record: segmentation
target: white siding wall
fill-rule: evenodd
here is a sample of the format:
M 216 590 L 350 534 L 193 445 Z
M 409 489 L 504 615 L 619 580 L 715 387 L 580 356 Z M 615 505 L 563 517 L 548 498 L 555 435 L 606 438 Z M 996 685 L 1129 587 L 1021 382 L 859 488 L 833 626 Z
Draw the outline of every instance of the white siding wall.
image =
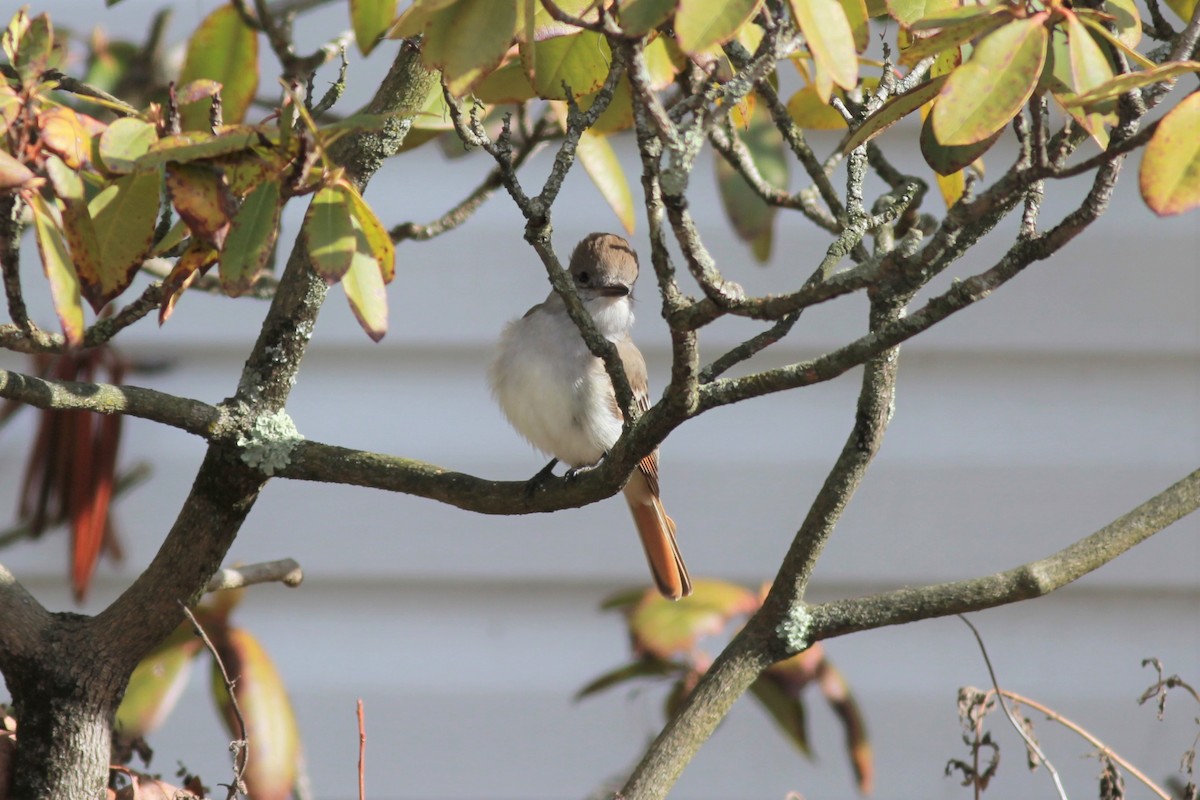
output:
M 626 656 L 621 625 L 594 607 L 609 591 L 647 579 L 624 504 L 615 500 L 543 517 L 491 518 L 366 490 L 275 482 L 269 485 L 229 556 L 232 562 L 295 556 L 307 571 L 302 589 L 255 588 L 237 616 L 265 641 L 285 675 L 305 733 L 313 782 L 319 798 L 351 797 L 355 791 L 355 697 L 365 700 L 368 730 L 367 785 L 370 798 L 581 797 L 626 768 L 659 725 L 660 694 L 616 692 L 575 705 L 575 689 Z M 818 567 L 812 594 L 823 599 L 993 572 L 1049 554 L 1141 502 L 1200 464 L 1200 285 L 1195 218 L 1156 222 L 1141 208 L 1129 173 L 1113 212 L 1065 252 L 904 349 L 896 418 L 878 460 Z M 463 230 L 430 244 L 403 244 L 390 297 L 393 330 L 380 346 L 359 333 L 335 288 L 289 410 L 306 437 L 422 459 L 487 477 L 520 479 L 544 462 L 513 434 L 490 402 L 484 376 L 492 340 L 502 323 L 545 296 L 545 274 L 521 239 L 519 214 L 500 196 Z M 1200 675 L 1197 627 L 1200 524 L 1192 517 L 1055 597 L 976 615 L 1003 685 L 1056 707 L 1162 781 L 1193 738 L 1195 709 L 1176 696 L 1163 723 L 1134 701 L 1153 676 L 1138 663 L 1153 655 L 1194 683 Z M 693 574 L 755 583 L 770 577 L 849 428 L 856 373 L 828 384 L 715 412 L 678 431 L 664 446 L 663 492 Z M 962 797 L 966 791 L 941 774 L 946 759 L 965 757 L 954 712 L 957 686 L 988 684 L 987 673 L 966 627 L 954 619 L 835 639 L 827 648 L 861 701 L 875 748 L 879 798 Z M 853 792 L 836 722 L 816 701 L 811 705 L 816 764 L 796 756 L 751 701 L 742 701 L 683 776 L 676 797 L 848 797 Z M 161 332 L 149 322 L 126 337 L 128 353 L 176 365 L 144 384 L 214 402 L 230 394 L 264 305 L 188 296 Z M 156 476 L 117 507 L 130 563 L 103 571 L 93 611 L 135 577 L 171 521 L 203 452 L 199 440 L 136 421 L 129 426 L 126 460 L 151 459 Z M 694 209 L 726 275 L 757 291 L 794 284 L 821 256 L 825 239 L 800 222 L 780 231 L 771 267 L 753 265 L 722 220 L 702 166 Z M 431 153 L 385 170 L 368 191 L 387 221 L 431 219 L 456 201 L 485 166 L 479 157 L 445 163 Z M 227 777 L 224 740 L 198 678 L 154 743 L 158 768 L 170 773 L 179 758 L 213 784 Z M 862 329 L 863 303 L 850 299 L 812 311 L 772 361 L 796 360 L 843 342 Z M 70 608 L 60 580 L 64 547 L 60 538 L 0 554 L 45 603 Z M 554 214 L 561 255 L 585 232 L 616 225 L 585 180 L 573 176 Z M 1039 722 L 1038 733 L 1075 797 L 1091 795 L 1098 766 L 1082 745 Z M 1051 797 L 1045 773 L 1026 775 L 1018 742 L 996 718 L 1005 757 L 989 798 Z M 665 330 L 646 280 L 636 332 L 658 387 L 667 371 Z M 32 414 L 0 438 L 0 507 L 11 507 L 31 426 Z M 711 358 L 750 326 L 729 324 L 704 331 L 705 356 Z M 989 252 L 973 252 L 953 273 L 961 277 L 990 266 L 1001 240 Z M 546 173 L 544 157 L 523 174 L 532 183 Z M 1069 206 L 1051 201 L 1047 224 Z

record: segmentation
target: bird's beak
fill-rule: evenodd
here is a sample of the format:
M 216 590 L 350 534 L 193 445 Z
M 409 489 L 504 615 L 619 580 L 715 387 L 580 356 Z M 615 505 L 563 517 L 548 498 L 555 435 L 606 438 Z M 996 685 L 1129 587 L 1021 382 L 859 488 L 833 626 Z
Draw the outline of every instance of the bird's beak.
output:
M 628 285 L 618 283 L 613 285 L 598 287 L 597 291 L 601 296 L 612 297 L 618 297 L 630 295 L 631 289 Z

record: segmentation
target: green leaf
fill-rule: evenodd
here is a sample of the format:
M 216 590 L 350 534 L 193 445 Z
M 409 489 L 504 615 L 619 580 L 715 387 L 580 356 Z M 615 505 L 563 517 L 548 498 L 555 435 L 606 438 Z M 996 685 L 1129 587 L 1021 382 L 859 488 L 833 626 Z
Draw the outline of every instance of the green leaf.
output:
M 790 695 L 781 686 L 768 672 L 760 676 L 750 687 L 750 691 L 799 751 L 806 756 L 812 756 L 809 744 L 805 708 L 799 697 Z
M 306 214 L 303 229 L 307 249 L 315 271 L 331 284 L 341 280 L 349 269 L 357 247 L 357 236 L 351 220 L 349 195 L 343 186 L 337 185 L 321 189 L 314 197 Z
M 145 736 L 159 727 L 172 710 L 186 685 L 195 656 L 200 652 L 202 641 L 194 634 L 190 621 L 186 621 L 139 663 L 132 673 L 114 721 L 114 731 L 126 742 Z
M 715 163 L 720 197 L 726 214 L 730 219 L 739 238 L 752 244 L 752 251 L 761 264 L 769 260 L 776 208 L 767 204 L 724 158 L 716 158 Z M 741 137 L 764 180 L 779 190 L 787 190 L 789 178 L 785 144 L 781 135 L 767 114 L 760 111 L 752 115 L 747 128 Z
M 512 59 L 485 77 L 475 86 L 473 93 L 476 98 L 485 104 L 498 104 L 507 103 L 520 104 L 532 99 L 537 95 L 524 66 L 520 59 Z M 440 86 L 434 86 L 440 99 L 442 95 Z M 424 121 L 419 119 L 414 121 L 414 128 Z
M 681 667 L 669 661 L 647 656 L 604 673 L 588 683 L 575 694 L 574 699 L 578 701 L 626 682 L 640 678 L 659 678 L 679 672 Z
M 642 36 L 655 29 L 669 18 L 675 12 L 679 0 L 620 0 L 617 9 L 619 24 L 624 31 L 635 36 Z
M 358 237 L 357 248 L 352 257 L 350 268 L 345 274 L 341 282 L 352 310 L 360 325 L 373 341 L 379 342 L 386 334 L 388 317 L 386 290 L 379 263 L 369 255 L 370 246 L 361 230 L 355 229 Z
M 1106 56 L 1080 20 L 1074 14 L 1064 10 L 1066 25 L 1068 33 L 1068 49 L 1071 67 L 1072 81 L 1071 87 L 1075 94 L 1082 94 L 1108 81 L 1114 76 Z
M 801 128 L 812 130 L 845 130 L 848 124 L 842 114 L 820 98 L 815 86 L 809 85 L 796 92 L 787 102 L 788 113 Z
M 278 179 L 271 179 L 262 183 L 249 194 L 233 219 L 221 253 L 219 272 L 222 288 L 231 297 L 239 296 L 251 288 L 255 279 L 265 266 L 273 249 L 279 229 L 281 187 Z
M 1135 0 L 1106 0 L 1105 9 L 1114 19 L 1113 23 L 1117 31 L 1117 36 L 1128 48 L 1133 48 L 1138 45 L 1142 37 L 1142 24 L 1140 15 Z
M 258 56 L 258 38 L 255 32 L 244 24 L 236 9 L 231 5 L 223 5 L 204 19 L 189 41 L 186 57 L 178 82 L 182 84 L 199 79 L 217 80 L 222 86 L 222 107 L 224 121 L 232 124 L 241 121 L 254 98 L 259 79 Z M 211 101 L 206 100 L 185 106 L 181 111 L 183 127 L 188 130 L 208 130 Z
M 726 0 L 720 3 L 709 0 L 679 0 L 674 25 L 677 40 L 684 53 L 693 54 L 731 40 L 740 28 L 753 18 L 763 0 Z
M 377 262 L 385 283 L 391 283 L 395 274 L 395 246 L 389 233 L 372 209 L 358 191 L 352 185 L 344 184 L 343 189 L 350 202 L 350 214 L 352 222 L 361 235 L 357 238 L 360 247 L 365 240 L 367 248 L 366 252 Z
M 858 78 L 858 60 L 854 36 L 845 12 L 838 0 L 789 0 L 797 24 L 804 36 L 818 72 L 827 74 L 835 84 L 845 89 L 853 89 Z
M 151 145 L 148 152 L 136 159 L 134 169 L 141 170 L 162 166 L 170 162 L 184 163 L 217 157 L 251 149 L 261 143 L 263 135 L 256 129 L 245 126 L 234 126 L 216 135 L 197 131 L 164 137 Z
M 127 175 L 106 186 L 89 202 L 88 207 L 100 252 L 99 297 L 110 299 L 127 287 L 151 249 L 160 201 L 161 176 L 158 170 Z
M 584 31 L 573 35 L 550 38 L 521 46 L 522 59 L 528 72 L 532 58 L 537 70 L 529 76 L 538 95 L 545 99 L 566 100 L 565 83 L 576 98 L 594 91 L 602 85 L 607 75 L 612 58 L 607 40 L 600 34 L 589 31 Z
M 613 210 L 625 231 L 631 235 L 635 228 L 635 209 L 628 181 L 614 150 L 606 137 L 588 130 L 583 132 L 578 143 L 577 156 L 594 184 Z
M 1096 16 L 1092 16 L 1096 13 L 1085 9 L 1075 15 L 1096 35 L 1107 41 L 1128 58 L 1132 64 L 1145 69 L 1151 69 L 1159 65 L 1151 60 L 1123 42 L 1121 38 L 1112 34 L 1107 27 L 1107 22 Z
M 989 137 L 1015 116 L 1032 94 L 1046 60 L 1048 34 L 1044 24 L 1048 12 L 1040 12 L 1025 19 L 1013 21 L 984 37 L 975 48 L 970 60 L 949 75 L 939 95 L 932 114 L 934 131 L 942 145 L 962 145 L 980 141 Z
M 55 215 L 45 199 L 38 193 L 31 193 L 30 206 L 33 217 L 37 243 L 48 282 L 54 307 L 68 343 L 74 346 L 81 344 L 85 327 L 79 280 L 71 260 L 63 234 L 55 220 Z
M 928 56 L 942 53 L 958 46 L 987 34 L 1010 21 L 1013 17 L 1009 9 L 1001 7 L 991 14 L 977 15 L 963 22 L 946 27 L 932 36 L 913 40 L 911 45 L 901 50 L 900 63 L 906 66 L 911 66 Z
M 48 15 L 43 13 L 31 19 L 26 16 L 24 7 L 19 14 L 25 19 L 17 23 L 17 29 L 10 26 L 9 30 L 15 32 L 19 30 L 19 34 L 15 38 L 15 57 L 10 52 L 10 60 L 24 81 L 35 79 L 49 66 L 54 46 L 53 28 Z
M 463 94 L 501 62 L 512 41 L 518 25 L 517 0 L 460 0 L 432 13 L 429 17 L 424 29 L 425 37 L 422 47 L 422 60 L 428 65 L 441 70 L 455 96 Z
M 367 55 L 374 49 L 381 37 L 392 23 L 396 15 L 397 0 L 350 0 L 351 19 L 357 45 L 363 56 Z
M 124 174 L 134 170 L 138 159 L 145 155 L 158 138 L 155 126 L 142 120 L 132 117 L 127 117 L 114 120 L 99 137 L 99 154 L 105 168 L 111 173 Z
M 841 149 L 842 153 L 847 153 L 870 140 L 907 115 L 915 111 L 938 95 L 947 80 L 947 76 L 938 76 L 902 94 L 891 97 L 875 112 L 866 118 L 860 125 L 846 140 Z
M 1176 215 L 1200 206 L 1200 138 L 1195 134 L 1200 128 L 1200 93 L 1192 93 L 1161 119 L 1145 151 L 1140 169 L 1139 182 L 1142 196 L 1147 205 L 1159 216 Z
M 1152 69 L 1124 74 L 1095 87 L 1088 92 L 1071 98 L 1063 103 L 1068 107 L 1086 107 L 1107 101 L 1111 101 L 1130 91 L 1151 85 L 1192 72 L 1200 72 L 1200 62 L 1190 61 L 1166 62 Z
M 984 155 L 997 141 L 1002 131 L 998 131 L 986 139 L 966 145 L 946 146 L 939 143 L 936 138 L 931 120 L 932 115 L 927 115 L 924 120 L 919 139 L 922 154 L 927 164 L 940 176 L 949 176 L 965 168 Z
M 892 16 L 905 27 L 911 27 L 919 21 L 928 17 L 937 17 L 958 8 L 959 6 L 958 0 L 887 0 L 887 7 Z
M 870 31 L 868 11 L 865 0 L 839 0 L 852 31 L 857 52 L 862 53 L 870 46 Z
M 62 203 L 62 224 L 74 267 L 81 284 L 81 292 L 97 313 L 107 302 L 125 289 L 129 282 L 118 284 L 111 282 L 105 286 L 102 264 L 102 254 L 85 197 L 84 185 L 80 175 L 55 156 L 49 156 L 46 160 L 45 167 L 55 191 Z
M 755 594 L 740 586 L 722 581 L 698 580 L 693 583 L 693 594 L 678 601 L 672 601 L 651 593 L 632 611 L 629 622 L 631 633 L 638 647 L 656 657 L 667 659 L 676 654 L 690 652 L 699 637 L 719 633 L 734 616 L 750 613 L 760 605 Z

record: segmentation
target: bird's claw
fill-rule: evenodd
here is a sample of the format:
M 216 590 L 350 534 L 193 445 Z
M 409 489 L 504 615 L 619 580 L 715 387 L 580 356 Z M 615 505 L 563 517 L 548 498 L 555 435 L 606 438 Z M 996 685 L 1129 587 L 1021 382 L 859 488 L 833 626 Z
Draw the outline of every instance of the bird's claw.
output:
M 571 481 L 601 466 L 608 455 L 606 450 L 594 464 L 577 467 L 568 469 L 564 475 L 565 480 Z
M 554 468 L 558 463 L 558 459 L 551 459 L 551 461 L 525 483 L 525 493 L 526 497 L 532 497 L 549 478 L 553 477 L 553 472 Z

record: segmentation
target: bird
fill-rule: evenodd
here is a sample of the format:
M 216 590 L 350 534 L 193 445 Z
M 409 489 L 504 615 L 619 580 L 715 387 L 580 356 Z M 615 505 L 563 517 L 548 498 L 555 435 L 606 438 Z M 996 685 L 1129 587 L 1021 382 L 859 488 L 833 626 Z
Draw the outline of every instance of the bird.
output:
M 603 361 L 591 353 L 557 291 L 551 290 L 545 301 L 504 326 L 489 372 L 490 387 L 505 417 L 519 434 L 553 458 L 544 473 L 560 461 L 570 467 L 568 474 L 594 466 L 603 459 L 622 433 L 623 415 Z M 634 321 L 632 292 L 639 270 L 637 254 L 626 239 L 613 233 L 592 233 L 582 239 L 572 251 L 568 270 L 577 293 L 601 334 L 616 346 L 639 410 L 646 411 L 650 406 L 646 361 L 629 336 Z M 639 462 L 623 489 L 656 586 L 663 596 L 675 601 L 692 593 L 691 581 L 678 547 L 675 522 L 667 515 L 659 495 L 659 458 L 657 449 Z

